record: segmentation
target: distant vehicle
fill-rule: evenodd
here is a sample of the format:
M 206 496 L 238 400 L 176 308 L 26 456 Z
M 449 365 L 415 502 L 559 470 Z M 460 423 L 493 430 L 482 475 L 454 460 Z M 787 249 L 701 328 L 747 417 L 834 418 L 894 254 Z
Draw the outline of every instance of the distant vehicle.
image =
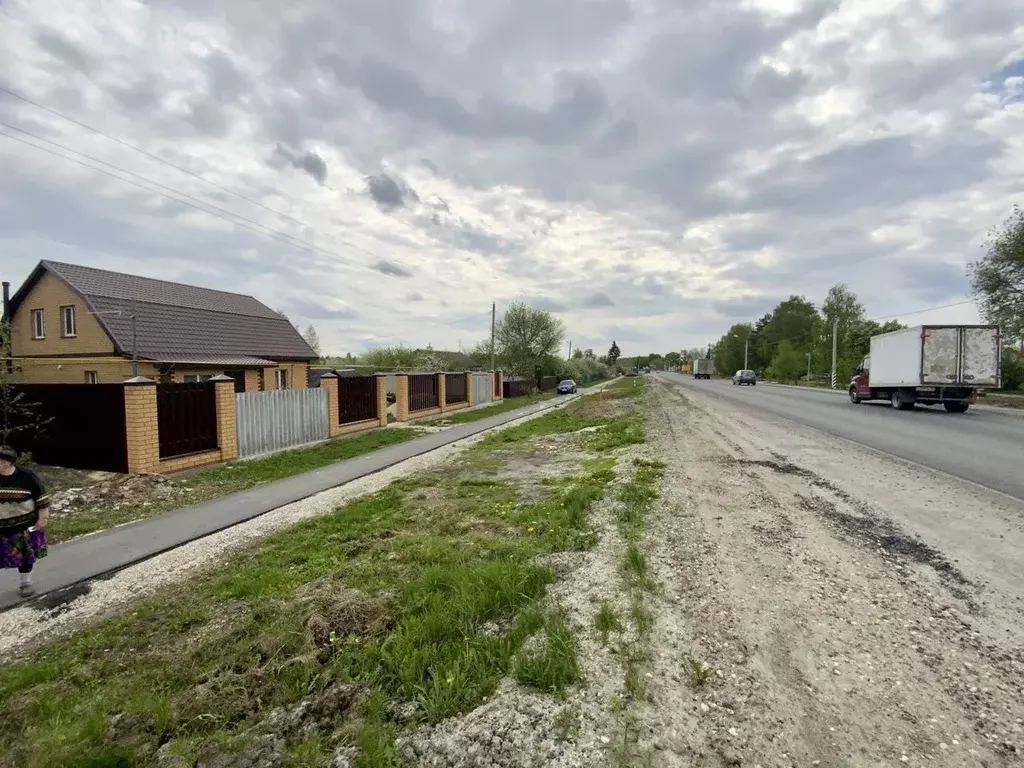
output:
M 917 405 L 943 405 L 949 413 L 965 413 L 981 390 L 999 388 L 1001 383 L 1001 340 L 999 327 L 983 325 L 925 325 L 875 336 L 870 339 L 870 353 L 855 371 L 848 391 L 851 402 L 856 404 L 866 400 L 889 400 L 892 407 L 898 410 L 911 410 Z
M 702 358 L 693 361 L 693 379 L 711 379 L 714 371 L 714 361 L 710 359 Z
M 755 372 L 751 370 L 738 370 L 733 377 L 733 385 L 745 385 L 756 386 L 757 378 Z
M 557 386 L 557 394 L 575 394 L 577 391 L 577 386 L 575 380 L 567 379 L 561 381 Z

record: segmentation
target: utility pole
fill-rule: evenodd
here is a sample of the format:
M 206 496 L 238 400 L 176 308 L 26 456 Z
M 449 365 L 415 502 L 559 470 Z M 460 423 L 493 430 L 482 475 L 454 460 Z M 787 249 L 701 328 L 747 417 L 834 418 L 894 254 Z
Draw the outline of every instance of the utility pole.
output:
M 568 355 L 567 359 L 571 359 L 572 357 L 572 342 L 570 339 L 568 342 Z
M 807 375 L 808 383 L 810 382 L 811 374 L 811 361 L 812 353 L 808 351 L 806 354 L 808 366 L 807 364 Z
M 838 325 L 838 318 L 836 318 L 833 326 L 832 349 L 831 385 L 832 390 L 837 388 L 837 347 Z
M 745 341 L 744 356 L 744 368 L 745 370 L 749 369 L 748 361 L 749 339 L 748 337 Z
M 496 317 L 496 303 L 492 301 L 491 344 L 490 342 L 491 354 L 491 361 L 490 370 L 495 371 L 496 369 L 496 354 L 495 339 Z

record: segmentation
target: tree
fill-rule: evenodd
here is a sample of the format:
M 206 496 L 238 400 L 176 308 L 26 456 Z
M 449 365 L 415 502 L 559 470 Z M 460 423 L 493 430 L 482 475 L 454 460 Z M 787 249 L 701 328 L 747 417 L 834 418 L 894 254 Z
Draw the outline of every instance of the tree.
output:
M 40 435 L 51 420 L 40 415 L 38 410 L 40 403 L 29 401 L 24 392 L 15 387 L 15 379 L 20 372 L 12 359 L 11 333 L 9 321 L 0 319 L 0 445 L 8 445 L 20 452 L 24 452 L 24 446 L 30 442 L 30 437 Z
M 314 352 L 318 358 L 322 358 L 322 350 L 320 340 L 317 332 L 314 326 L 310 324 L 303 335 L 306 342 Z
M 769 377 L 779 382 L 794 382 L 798 381 L 805 365 L 805 357 L 788 340 L 784 340 L 779 343 L 777 352 L 770 365 L 768 371 Z
M 1024 388 L 1024 355 L 1018 350 L 1009 347 L 1003 349 L 1002 358 L 1002 389 L 1009 391 L 1014 391 Z
M 973 297 L 977 300 L 983 316 L 987 322 L 1000 325 L 1005 338 L 1024 340 L 1024 209 L 1015 205 L 1011 214 L 999 227 L 990 231 L 984 246 L 987 252 L 981 260 L 971 263 L 968 268 Z
M 733 325 L 717 343 L 715 357 L 717 370 L 729 373 L 744 368 L 746 344 L 753 334 L 754 328 L 750 323 L 738 323 Z
M 606 356 L 609 365 L 614 366 L 621 355 L 621 351 L 614 339 Z
M 584 356 L 584 351 L 578 348 L 573 351 L 572 358 L 575 359 L 582 359 Z
M 680 364 L 681 356 L 680 352 L 673 351 L 666 354 L 664 358 L 666 366 L 672 369 L 678 369 Z
M 594 352 L 592 348 L 588 348 L 584 350 L 583 357 L 589 360 L 597 360 Z
M 507 309 L 496 327 L 495 334 L 503 368 L 511 373 L 523 376 L 532 376 L 538 368 L 549 367 L 561 348 L 565 333 L 564 325 L 552 313 L 531 307 L 522 302 L 513 302 Z

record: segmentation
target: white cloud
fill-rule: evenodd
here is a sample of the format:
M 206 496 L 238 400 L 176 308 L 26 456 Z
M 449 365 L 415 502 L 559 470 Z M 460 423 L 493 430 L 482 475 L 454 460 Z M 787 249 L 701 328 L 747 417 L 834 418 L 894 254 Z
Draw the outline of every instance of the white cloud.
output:
M 398 0 L 338 4 L 315 0 L 280 7 L 237 0 L 110 0 L 103 2 L 20 1 L 0 11 L 3 86 L 188 170 L 211 184 L 0 92 L 0 122 L 26 131 L 138 175 L 134 186 L 6 137 L 0 138 L 0 239 L 6 274 L 17 281 L 42 255 L 252 293 L 303 325 L 314 322 L 327 349 L 342 352 L 389 340 L 445 346 L 486 334 L 490 301 L 535 300 L 557 309 L 578 345 L 647 351 L 700 345 L 793 292 L 819 302 L 831 283 L 848 282 L 877 317 L 963 300 L 965 263 L 977 255 L 981 236 L 1024 196 L 1024 21 L 1011 0 L 964 6 L 951 0 L 744 0 L 701 3 L 683 13 L 666 0 L 579 0 L 482 3 Z M 921 316 L 972 320 L 970 305 Z M 3 134 L 42 143 L 6 127 Z

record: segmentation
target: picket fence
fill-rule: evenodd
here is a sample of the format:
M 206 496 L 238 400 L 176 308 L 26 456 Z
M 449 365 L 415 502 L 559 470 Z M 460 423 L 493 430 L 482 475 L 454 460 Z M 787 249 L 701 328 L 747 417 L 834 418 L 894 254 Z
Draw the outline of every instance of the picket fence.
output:
M 236 393 L 236 415 L 239 458 L 248 458 L 325 440 L 329 437 L 327 391 L 322 388 Z
M 474 373 L 471 375 L 472 397 L 472 403 L 476 405 L 490 402 L 493 397 L 493 376 L 489 373 Z

